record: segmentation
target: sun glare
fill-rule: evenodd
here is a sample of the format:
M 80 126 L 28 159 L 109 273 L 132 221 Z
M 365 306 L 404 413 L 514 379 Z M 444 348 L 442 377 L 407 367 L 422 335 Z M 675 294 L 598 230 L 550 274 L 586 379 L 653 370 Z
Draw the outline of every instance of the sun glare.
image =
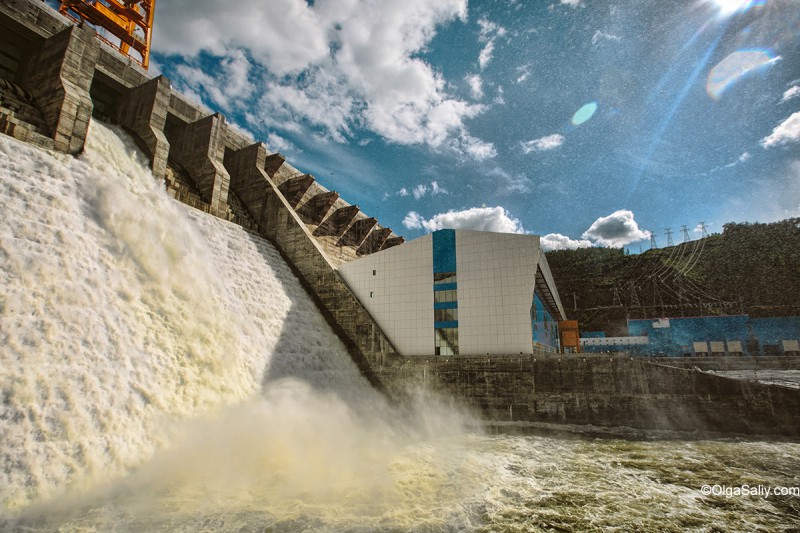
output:
M 705 0 L 714 5 L 718 10 L 720 16 L 727 16 L 737 12 L 746 10 L 753 2 L 750 0 Z

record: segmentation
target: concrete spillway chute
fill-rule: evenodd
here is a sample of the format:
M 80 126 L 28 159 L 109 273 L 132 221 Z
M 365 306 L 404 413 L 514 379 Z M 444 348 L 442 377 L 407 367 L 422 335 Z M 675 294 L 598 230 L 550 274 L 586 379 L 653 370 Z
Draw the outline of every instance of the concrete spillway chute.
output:
M 99 33 L 100 37 L 126 55 L 141 64 L 144 68 L 148 68 L 152 33 L 155 0 L 61 0 L 60 12 L 76 21 L 89 23 L 97 28 L 103 28 L 112 35 L 114 39 L 108 38 Z

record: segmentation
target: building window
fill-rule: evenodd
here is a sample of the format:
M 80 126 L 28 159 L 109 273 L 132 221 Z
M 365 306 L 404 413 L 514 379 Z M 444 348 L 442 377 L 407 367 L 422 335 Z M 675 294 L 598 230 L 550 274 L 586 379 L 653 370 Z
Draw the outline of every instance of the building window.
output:
M 443 309 L 434 309 L 434 322 L 443 322 L 458 321 L 458 308 L 445 308 Z
M 456 265 L 456 240 L 455 231 L 450 229 L 433 232 L 432 237 L 434 309 L 435 355 L 458 355 L 458 305 Z
M 444 272 L 440 273 L 434 273 L 434 285 L 439 285 L 453 283 L 457 283 L 457 277 L 455 272 Z
M 377 270 L 373 269 L 372 274 L 374 276 L 376 276 L 376 271 Z
M 439 328 L 435 329 L 435 355 L 458 355 L 458 330 L 456 326 L 452 328 Z
M 457 290 L 452 289 L 450 290 L 443 290 L 434 292 L 434 303 L 453 302 L 457 301 Z

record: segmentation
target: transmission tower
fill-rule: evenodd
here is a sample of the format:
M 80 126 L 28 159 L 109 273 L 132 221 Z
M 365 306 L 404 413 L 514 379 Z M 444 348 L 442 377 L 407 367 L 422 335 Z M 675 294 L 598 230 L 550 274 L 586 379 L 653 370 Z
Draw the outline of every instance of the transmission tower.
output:
M 667 237 L 667 247 L 671 247 L 675 245 L 674 244 L 672 237 L 672 233 L 671 228 L 665 228 L 665 233 Z
M 688 226 L 684 225 L 682 225 L 683 241 L 684 243 L 689 242 L 690 239 L 688 231 Z
M 706 226 L 705 222 L 701 221 L 699 224 L 701 231 L 701 238 L 704 238 L 709 236 L 708 232 L 706 230 L 707 226 Z
M 641 306 L 636 289 L 635 283 L 631 282 L 629 283 L 630 291 L 630 296 L 631 306 L 635 308 L 641 307 Z
M 655 237 L 654 233 L 651 232 L 650 235 L 650 249 L 656 249 L 658 248 Z

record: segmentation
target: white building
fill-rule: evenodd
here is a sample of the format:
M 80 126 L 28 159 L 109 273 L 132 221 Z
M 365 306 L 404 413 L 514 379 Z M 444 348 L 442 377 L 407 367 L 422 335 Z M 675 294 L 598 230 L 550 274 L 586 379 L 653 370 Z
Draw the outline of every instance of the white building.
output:
M 558 351 L 558 321 L 564 320 L 565 314 L 543 252 L 539 246 L 539 236 L 495 233 L 464 230 L 441 230 L 395 247 L 381 251 L 340 266 L 339 273 L 402 355 L 471 355 L 532 353 L 536 350 Z

